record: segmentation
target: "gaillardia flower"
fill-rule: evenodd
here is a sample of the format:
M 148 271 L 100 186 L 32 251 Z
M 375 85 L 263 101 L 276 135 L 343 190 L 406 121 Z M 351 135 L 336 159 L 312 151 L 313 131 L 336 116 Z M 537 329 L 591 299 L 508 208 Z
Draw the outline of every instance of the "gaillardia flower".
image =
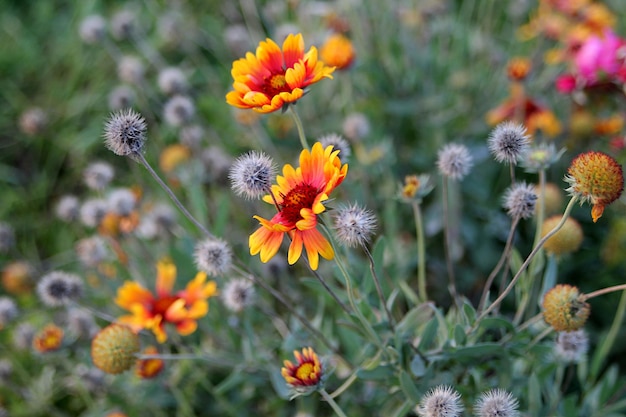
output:
M 580 293 L 577 287 L 566 284 L 558 284 L 545 294 L 543 302 L 543 312 L 544 320 L 557 331 L 574 331 L 580 329 L 585 323 L 590 313 L 590 308 L 588 303 L 586 302 L 584 294 Z
M 593 205 L 591 213 L 594 223 L 602 216 L 605 206 L 611 203 L 620 197 L 624 187 L 624 179 L 621 165 L 613 158 L 608 155 L 601 152 L 590 151 L 578 155 L 572 162 L 564 179 L 570 186 L 567 190 L 571 195 L 575 195 L 581 198 L 581 204 L 586 201 Z
M 269 38 L 259 43 L 255 54 L 248 52 L 245 57 L 233 62 L 231 73 L 234 79 L 233 86 L 234 91 L 229 92 L 226 96 L 227 103 L 238 108 L 251 109 L 261 113 L 269 113 L 280 109 L 284 106 L 295 102 L 304 95 L 306 87 L 319 81 L 323 78 L 332 78 L 333 67 L 326 66 L 322 61 L 318 61 L 318 52 L 315 47 L 311 47 L 308 52 L 304 53 L 304 42 L 301 34 L 294 35 L 290 33 L 285 40 L 281 49 L 276 43 Z
M 166 261 L 162 261 L 157 264 L 156 295 L 136 282 L 127 282 L 118 290 L 115 302 L 118 306 L 131 312 L 131 314 L 120 317 L 119 322 L 127 325 L 133 330 L 149 329 L 154 333 L 159 343 L 166 342 L 167 336 L 164 326 L 166 322 L 174 325 L 180 335 L 189 335 L 197 329 L 197 319 L 206 315 L 209 307 L 206 299 L 217 294 L 216 283 L 213 281 L 205 282 L 207 277 L 206 273 L 200 272 L 189 282 L 184 290 L 173 293 L 173 288 L 176 277 L 176 265 Z
M 284 360 L 284 366 L 281 370 L 281 374 L 289 386 L 295 391 L 302 394 L 311 392 L 318 388 L 322 384 L 323 368 L 318 356 L 311 347 L 303 348 L 302 352 L 296 351 L 293 352 L 297 363 L 295 364 L 288 360 Z
M 300 258 L 303 244 L 306 250 L 310 266 L 314 270 L 318 269 L 319 255 L 329 260 L 335 256 L 330 242 L 317 230 L 317 215 L 325 211 L 324 201 L 328 200 L 330 194 L 345 178 L 348 168 L 347 164 L 342 165 L 338 156 L 339 152 L 331 146 L 325 148 L 317 141 L 309 152 L 307 148 L 301 152 L 299 160 L 300 166 L 295 169 L 288 163 L 283 167 L 283 176 L 277 176 L 277 185 L 272 185 L 270 195 L 266 195 L 263 200 L 276 206 L 279 211 L 270 221 L 258 216 L 254 216 L 262 226 L 249 237 L 250 255 L 260 254 L 261 261 L 265 263 L 276 254 L 282 242 L 285 232 L 292 238 L 288 254 L 288 263 L 293 264 Z

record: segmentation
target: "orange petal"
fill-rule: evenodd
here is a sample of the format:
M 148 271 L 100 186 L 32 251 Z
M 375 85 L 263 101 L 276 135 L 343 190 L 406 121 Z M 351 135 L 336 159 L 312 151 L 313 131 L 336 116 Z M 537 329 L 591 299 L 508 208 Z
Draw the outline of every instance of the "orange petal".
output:
M 149 305 L 153 302 L 154 298 L 151 292 L 135 282 L 126 281 L 118 290 L 116 299 L 113 301 L 122 308 L 130 311 L 133 304 Z
M 297 34 L 298 35 L 289 34 L 284 41 L 282 46 L 284 58 L 284 63 L 286 68 L 292 68 L 296 62 L 303 58 L 304 54 L 304 41 L 301 33 Z
M 592 206 L 591 214 L 593 222 L 595 223 L 602 215 L 605 207 L 604 204 L 597 203 Z
M 176 277 L 176 268 L 175 264 L 169 261 L 159 261 L 157 265 L 156 292 L 159 297 L 163 297 L 171 295 L 174 284 Z
M 188 319 L 190 320 L 185 320 L 176 324 L 176 328 L 177 332 L 183 336 L 185 336 L 194 333 L 197 328 L 197 322 L 194 320 Z
M 300 233 L 296 232 L 293 236 L 293 239 L 290 245 L 288 253 L 288 263 L 291 265 L 295 263 L 300 257 L 302 252 L 302 247 L 303 243 L 302 238 Z

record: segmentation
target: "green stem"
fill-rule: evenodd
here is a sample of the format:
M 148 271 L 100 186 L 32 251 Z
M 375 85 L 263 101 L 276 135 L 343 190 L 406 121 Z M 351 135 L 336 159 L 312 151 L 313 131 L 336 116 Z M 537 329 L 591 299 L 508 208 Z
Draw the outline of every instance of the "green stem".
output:
M 590 376 L 592 380 L 595 380 L 600 370 L 601 366 L 613 345 L 618 334 L 624 319 L 624 314 L 626 311 L 626 290 L 623 290 L 621 298 L 617 310 L 615 313 L 613 322 L 608 333 L 598 348 L 598 351 L 595 355 L 592 362 L 590 372 Z M 588 295 L 586 299 L 592 298 L 594 296 L 602 294 L 610 291 L 599 290 Z M 615 286 L 617 287 L 624 287 L 623 286 Z M 606 290 L 615 287 L 611 287 Z
M 559 231 L 565 223 L 570 214 L 573 207 L 577 200 L 577 196 L 575 194 L 569 202 L 559 223 L 537 243 L 534 248 L 528 256 L 507 287 L 493 303 L 480 314 L 473 327 L 475 328 L 482 318 L 486 316 L 499 305 L 510 292 L 535 256 L 541 249 L 547 240 Z
M 343 411 L 330 395 L 328 394 L 324 388 L 320 388 L 319 392 L 326 401 L 331 407 L 338 416 L 343 417 L 347 417 L 346 415 Z
M 295 105 L 292 104 L 288 106 L 293 118 L 296 125 L 301 145 L 303 149 L 309 149 L 309 148 L 304 131 L 301 119 L 298 114 L 295 108 Z
M 425 245 L 423 221 L 420 204 L 417 200 L 412 203 L 416 227 L 417 250 L 418 262 L 417 269 L 418 267 L 418 294 L 421 302 L 426 302 L 428 298 L 426 286 L 426 266 Z
M 363 248 L 368 258 L 370 266 L 370 271 L 373 277 L 376 288 L 380 301 L 389 321 L 389 325 L 394 333 L 395 333 L 394 319 L 387 305 L 378 276 L 375 270 L 375 265 L 374 260 L 370 252 L 363 244 Z
M 452 260 L 452 245 L 450 233 L 451 233 L 451 228 L 449 214 L 449 199 L 448 182 L 447 177 L 444 176 L 442 186 L 443 199 L 442 200 L 443 204 L 444 240 L 444 250 L 448 275 L 448 288 L 454 304 L 458 304 L 458 296 L 456 286 L 456 282 Z

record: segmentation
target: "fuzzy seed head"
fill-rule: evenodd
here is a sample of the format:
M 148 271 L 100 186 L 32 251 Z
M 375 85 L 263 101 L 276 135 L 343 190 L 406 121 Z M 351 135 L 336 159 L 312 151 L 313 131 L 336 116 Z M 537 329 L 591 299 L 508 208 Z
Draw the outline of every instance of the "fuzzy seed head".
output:
M 168 67 L 160 71 L 158 78 L 158 86 L 162 92 L 168 95 L 179 94 L 183 93 L 187 90 L 188 86 L 187 79 L 184 73 L 179 68 L 175 67 Z
M 199 148 L 205 136 L 205 131 L 201 126 L 197 125 L 190 125 L 182 128 L 180 132 L 179 139 L 180 143 L 186 146 L 191 149 L 195 149 Z
M 94 365 L 103 371 L 110 374 L 119 374 L 129 369 L 135 364 L 136 360 L 135 355 L 140 351 L 140 344 L 138 336 L 127 326 L 114 323 L 102 329 L 92 340 L 91 355 Z
M 438 158 L 437 165 L 440 172 L 443 176 L 448 177 L 453 180 L 460 180 L 468 174 L 473 165 L 473 160 L 467 147 L 463 145 L 451 143 L 444 146 L 438 153 Z
M 519 417 L 518 406 L 518 400 L 505 390 L 501 389 L 493 389 L 482 394 L 480 398 L 476 402 L 474 408 L 474 412 L 477 417 Z
M 80 25 L 79 29 L 79 33 L 80 37 L 85 43 L 90 44 L 96 44 L 100 42 L 104 39 L 106 32 L 106 21 L 102 16 L 98 15 L 90 15 L 83 19 Z
M 78 241 L 75 245 L 75 249 L 77 256 L 81 263 L 87 267 L 95 267 L 106 259 L 108 254 L 107 248 L 104 240 L 98 236 L 91 236 L 93 237 L 84 238 Z
M 58 201 L 55 207 L 55 213 L 57 217 L 61 220 L 65 222 L 71 222 L 75 221 L 79 218 L 80 210 L 80 202 L 77 196 L 71 195 L 63 195 Z
M 516 218 L 527 219 L 533 216 L 537 199 L 533 185 L 526 184 L 525 182 L 518 182 L 509 188 L 504 195 L 504 207 L 511 218 Z
M 116 111 L 132 107 L 136 101 L 136 95 L 133 89 L 125 85 L 120 86 L 116 87 L 109 93 L 108 98 L 108 106 L 111 111 Z
M 111 31 L 114 38 L 118 40 L 123 40 L 129 38 L 133 35 L 136 30 L 136 16 L 132 11 L 128 10 L 123 10 L 118 12 L 112 17 L 111 22 Z
M 15 347 L 19 350 L 25 350 L 31 347 L 32 343 L 36 330 L 32 324 L 28 323 L 21 323 L 15 327 L 12 336 L 12 342 Z
M 351 113 L 344 119 L 343 126 L 343 132 L 346 137 L 350 140 L 354 142 L 358 142 L 367 136 L 368 136 L 371 130 L 370 123 L 368 119 L 364 114 L 360 113 Z
M 146 132 L 147 126 L 143 117 L 131 109 L 126 109 L 112 114 L 105 126 L 104 136 L 105 140 L 105 146 L 117 155 L 124 156 L 132 156 L 140 153 L 143 149 L 146 138 Z
M 118 188 L 120 189 L 115 189 L 110 192 L 107 198 L 107 202 L 109 209 L 109 211 L 121 216 L 128 216 L 135 208 L 137 203 L 137 199 L 134 192 L 127 188 Z
M 195 113 L 195 106 L 192 100 L 186 96 L 178 95 L 168 100 L 165 104 L 164 109 L 164 118 L 167 123 L 172 126 L 177 127 L 184 125 L 190 122 Z
M 364 246 L 369 242 L 372 235 L 376 228 L 376 219 L 372 212 L 360 207 L 356 204 L 349 206 L 340 208 L 334 218 L 334 224 L 338 240 L 342 243 L 350 247 Z
M 37 293 L 40 299 L 46 306 L 53 307 L 64 305 L 81 297 L 83 293 L 83 280 L 77 275 L 61 271 L 53 271 L 43 276 L 40 280 L 37 286 Z
M 351 154 L 351 150 L 350 145 L 347 140 L 343 138 L 340 134 L 334 133 L 329 133 L 318 138 L 317 141 L 323 145 L 324 149 L 329 146 L 333 146 L 334 149 L 340 151 L 338 156 L 342 162 L 347 162 Z
M 85 310 L 78 308 L 72 308 L 67 311 L 66 323 L 69 330 L 72 334 L 78 337 L 91 338 L 99 330 L 92 315 Z
M 38 107 L 33 107 L 24 111 L 21 115 L 19 121 L 19 126 L 22 132 L 30 136 L 34 136 L 43 132 L 48 122 L 48 116 L 46 112 L 42 109 Z
M 107 187 L 113 178 L 115 173 L 113 167 L 108 163 L 100 161 L 90 163 L 83 172 L 83 179 L 88 188 L 97 191 L 101 191 Z
M 491 152 L 497 161 L 501 163 L 516 165 L 518 161 L 527 151 L 530 142 L 529 137 L 526 133 L 526 128 L 522 125 L 507 121 L 499 124 L 490 134 L 488 140 L 488 146 Z
M 546 241 L 544 245 L 544 249 L 547 253 L 559 256 L 577 251 L 581 246 L 583 239 L 583 230 L 579 223 L 571 217 L 568 217 L 560 230 Z M 542 226 L 541 235 L 542 237 L 548 234 L 562 219 L 562 215 L 558 214 L 550 217 L 545 220 Z
M 559 284 L 554 287 L 545 294 L 543 302 L 543 312 L 544 320 L 557 331 L 574 331 L 580 329 L 585 323 L 590 313 L 590 306 L 585 300 L 584 295 L 580 293 L 577 287 L 566 284 Z
M 229 269 L 232 263 L 232 253 L 230 248 L 226 242 L 217 238 L 209 238 L 196 243 L 194 255 L 196 264 L 199 270 L 205 272 L 212 277 L 226 273 Z
M 222 297 L 225 307 L 234 312 L 239 313 L 254 302 L 255 294 L 255 290 L 250 280 L 243 278 L 237 278 L 229 281 L 224 287 L 222 291 Z
M 589 346 L 589 339 L 585 329 L 579 329 L 579 330 L 567 332 L 560 332 L 558 333 L 554 349 L 555 356 L 559 359 L 565 362 L 578 362 L 582 361 L 587 353 Z
M 4 296 L 0 296 L 0 329 L 4 328 L 9 322 L 13 320 L 17 317 L 19 312 L 17 306 L 15 302 L 12 298 Z
M 108 210 L 108 206 L 105 200 L 97 198 L 93 198 L 85 201 L 80 208 L 80 218 L 82 223 L 86 226 L 93 228 L 99 226 L 101 222 L 106 214 Z
M 251 151 L 237 158 L 230 169 L 229 176 L 231 187 L 235 193 L 248 199 L 257 199 L 269 193 L 276 173 L 276 167 L 271 157 L 261 152 Z
M 463 406 L 460 400 L 461 398 L 460 394 L 451 387 L 444 385 L 440 385 L 428 391 L 428 393 L 424 396 L 415 410 L 420 417 L 460 417 L 463 411 Z
M 133 85 L 137 85 L 141 84 L 144 78 L 145 70 L 143 62 L 138 58 L 134 56 L 124 56 L 119 60 L 117 67 L 117 73 L 118 77 L 122 82 L 127 83 Z

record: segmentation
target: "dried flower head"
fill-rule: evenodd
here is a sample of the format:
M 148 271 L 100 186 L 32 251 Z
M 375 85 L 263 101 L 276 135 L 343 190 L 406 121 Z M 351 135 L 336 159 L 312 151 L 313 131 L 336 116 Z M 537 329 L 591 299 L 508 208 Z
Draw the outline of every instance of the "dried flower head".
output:
M 121 216 L 128 216 L 136 207 L 137 202 L 137 198 L 135 194 L 131 189 L 125 188 L 119 188 L 111 191 L 107 197 L 107 202 L 110 212 L 114 213 Z
M 195 113 L 195 106 L 192 100 L 188 97 L 180 95 L 176 95 L 167 101 L 164 106 L 164 118 L 167 123 L 172 126 L 177 127 L 184 125 L 190 122 Z
M 55 209 L 55 213 L 58 218 L 63 221 L 68 222 L 73 222 L 79 218 L 80 210 L 80 202 L 77 196 L 71 195 L 63 195 L 57 202 Z
M 179 94 L 183 93 L 187 90 L 188 86 L 187 78 L 181 69 L 177 67 L 167 67 L 160 71 L 158 75 L 158 86 L 162 92 L 168 95 Z
M 119 78 L 122 82 L 127 83 L 133 85 L 139 85 L 144 81 L 145 68 L 143 62 L 138 58 L 134 56 L 124 56 L 119 60 L 117 67 L 117 74 Z
M 229 178 L 231 182 L 231 187 L 237 195 L 250 199 L 257 199 L 270 192 L 271 186 L 277 169 L 271 157 L 261 152 L 251 151 L 237 158 L 231 168 L 229 174 Z
M 342 129 L 345 136 L 350 140 L 354 142 L 358 142 L 369 135 L 371 128 L 369 120 L 366 115 L 362 113 L 354 112 L 347 115 L 343 122 Z
M 52 323 L 47 325 L 35 335 L 32 340 L 32 345 L 35 350 L 42 353 L 53 351 L 59 349 L 63 341 L 64 330 Z
M 400 197 L 407 201 L 415 200 L 419 201 L 434 189 L 434 184 L 432 183 L 430 175 L 424 174 L 420 175 L 407 175 L 404 180 L 404 184 L 400 186 Z
M 88 188 L 98 191 L 101 191 L 107 187 L 113 178 L 115 173 L 113 166 L 107 162 L 97 161 L 96 162 L 90 163 L 83 172 L 83 179 Z
M 163 359 L 157 358 L 147 358 L 143 359 L 137 359 L 135 367 L 135 374 L 139 377 L 143 379 L 150 379 L 158 376 L 164 367 L 164 363 Z M 148 346 L 142 351 L 142 355 L 158 355 L 158 349 L 154 346 Z
M 250 38 L 247 27 L 243 24 L 233 24 L 226 27 L 223 34 L 224 40 L 226 45 L 230 50 L 233 56 L 242 56 L 253 47 L 252 43 L 250 42 Z
M 558 256 L 574 252 L 580 248 L 583 238 L 583 230 L 579 223 L 571 217 L 568 217 L 560 230 L 548 239 L 545 243 L 543 248 L 547 253 L 556 255 Z M 542 225 L 541 233 L 542 237 L 548 234 L 562 219 L 562 215 L 558 214 L 545 219 Z
M 444 176 L 454 180 L 460 180 L 468 174 L 473 165 L 473 159 L 467 147 L 463 145 L 452 143 L 444 146 L 438 153 L 438 158 L 437 165 L 440 173 Z
M 0 253 L 7 253 L 15 244 L 15 235 L 13 227 L 9 224 L 5 222 L 0 222 Z
M 12 341 L 14 346 L 19 350 L 26 350 L 32 346 L 32 341 L 34 337 L 36 330 L 32 324 L 25 322 L 26 323 L 21 323 L 14 328 L 12 335 Z
M 4 296 L 0 296 L 0 329 L 3 329 L 9 322 L 13 320 L 17 317 L 19 312 L 17 306 L 15 302 L 12 298 Z
M 306 347 L 300 352 L 296 350 L 293 353 L 296 360 L 295 364 L 288 360 L 284 360 L 284 366 L 281 370 L 281 374 L 291 389 L 294 391 L 294 395 L 306 395 L 320 388 L 323 384 L 324 370 L 318 356 L 311 347 Z
M 128 10 L 121 10 L 113 15 L 111 22 L 111 31 L 114 38 L 118 40 L 122 40 L 130 38 L 134 33 L 137 30 L 136 25 L 136 16 L 132 11 Z
M 99 330 L 91 313 L 80 308 L 70 308 L 67 312 L 66 322 L 68 330 L 77 337 L 91 338 Z
M 460 394 L 450 386 L 440 385 L 428 391 L 426 395 L 422 399 L 415 410 L 420 417 L 459 417 L 463 411 L 463 406 L 460 400 L 461 398 Z
M 106 32 L 106 21 L 102 16 L 98 15 L 90 15 L 83 19 L 80 24 L 79 31 L 80 38 L 87 44 L 96 44 L 100 42 L 104 39 Z
M 135 363 L 136 359 L 135 355 L 140 351 L 140 344 L 138 335 L 133 332 L 130 327 L 115 323 L 102 329 L 92 340 L 91 355 L 94 365 L 103 371 L 110 374 L 119 374 L 131 368 Z
M 556 342 L 554 348 L 554 353 L 557 358 L 565 362 L 578 362 L 582 361 L 587 353 L 589 346 L 589 339 L 585 329 L 578 329 L 580 330 L 565 332 L 558 332 Z
M 564 149 L 557 151 L 555 146 L 551 143 L 547 144 L 543 142 L 538 144 L 534 144 L 528 148 L 521 162 L 527 172 L 537 172 L 545 170 L 558 161 L 565 151 Z
M 522 125 L 508 121 L 499 124 L 493 129 L 488 138 L 488 146 L 491 152 L 497 161 L 501 163 L 516 165 L 519 159 L 527 152 L 530 141 L 529 137 L 526 133 L 526 128 Z
M 212 276 L 216 276 L 227 272 L 231 266 L 232 262 L 232 253 L 230 247 L 224 240 L 217 238 L 209 238 L 196 243 L 194 254 L 195 262 L 199 270 L 203 271 Z
M 518 400 L 505 390 L 501 389 L 492 389 L 482 394 L 480 398 L 476 402 L 474 406 L 474 412 L 477 417 L 519 417 L 518 406 Z
M 504 199 L 504 207 L 511 218 L 527 219 L 533 216 L 537 199 L 535 192 L 534 186 L 523 182 L 518 182 L 513 185 L 505 192 Z
M 99 369 L 94 367 L 91 367 L 81 363 L 74 368 L 74 375 L 68 382 L 69 387 L 77 389 L 86 388 L 89 392 L 94 393 L 100 392 L 106 388 L 106 384 L 105 373 Z
M 624 188 L 624 179 L 621 165 L 613 158 L 608 155 L 601 152 L 590 151 L 579 155 L 572 161 L 564 180 L 571 186 L 566 190 L 573 196 L 577 196 L 581 199 L 581 203 L 588 202 L 593 205 L 591 213 L 594 223 L 602 216 L 605 206 L 610 204 L 619 198 Z
M 111 111 L 115 111 L 124 109 L 132 107 L 136 101 L 136 95 L 134 91 L 131 87 L 125 85 L 121 85 L 116 87 L 109 93 L 108 98 L 108 106 Z
M 222 299 L 226 308 L 236 313 L 240 312 L 253 303 L 255 296 L 255 290 L 251 281 L 244 278 L 231 279 L 228 283 L 225 284 L 222 293 Z
M 106 214 L 108 210 L 108 206 L 105 200 L 98 198 L 93 198 L 85 201 L 80 208 L 80 219 L 84 225 L 93 228 L 99 226 L 101 222 Z
M 334 133 L 331 133 L 321 136 L 317 139 L 322 145 L 325 148 L 332 145 L 334 149 L 340 151 L 338 155 L 341 161 L 347 162 L 351 154 L 351 150 L 350 145 L 340 134 Z
M 138 113 L 129 108 L 112 114 L 105 126 L 104 138 L 106 147 L 117 155 L 126 156 L 132 156 L 141 152 L 145 143 L 147 126 L 143 117 Z
M 557 331 L 574 331 L 580 329 L 585 323 L 590 313 L 590 306 L 585 300 L 585 296 L 579 292 L 577 287 L 566 284 L 559 284 L 554 287 L 545 294 L 543 302 L 543 312 L 544 320 Z
M 334 217 L 334 222 L 337 238 L 340 242 L 350 247 L 364 246 L 369 242 L 372 235 L 376 228 L 376 218 L 372 212 L 360 207 L 356 204 L 339 208 Z
M 42 133 L 46 126 L 48 122 L 48 116 L 46 112 L 42 109 L 38 107 L 31 107 L 23 112 L 20 117 L 19 122 L 19 126 L 22 132 L 28 135 L 33 136 Z
M 75 244 L 75 250 L 78 258 L 82 264 L 88 267 L 95 267 L 106 259 L 108 255 L 108 251 L 104 239 L 99 236 L 94 236 L 81 239 Z
M 197 125 L 189 125 L 184 127 L 180 130 L 179 139 L 180 143 L 186 146 L 191 149 L 195 149 L 199 148 L 205 136 L 205 131 L 201 126 Z
M 37 286 L 37 292 L 40 299 L 45 305 L 52 307 L 64 305 L 81 298 L 83 291 L 83 280 L 77 275 L 60 271 L 53 271 L 43 276 Z
M 33 287 L 35 269 L 29 262 L 23 261 L 14 261 L 6 264 L 2 270 L 2 285 L 5 291 L 10 294 L 19 295 L 30 293 Z

